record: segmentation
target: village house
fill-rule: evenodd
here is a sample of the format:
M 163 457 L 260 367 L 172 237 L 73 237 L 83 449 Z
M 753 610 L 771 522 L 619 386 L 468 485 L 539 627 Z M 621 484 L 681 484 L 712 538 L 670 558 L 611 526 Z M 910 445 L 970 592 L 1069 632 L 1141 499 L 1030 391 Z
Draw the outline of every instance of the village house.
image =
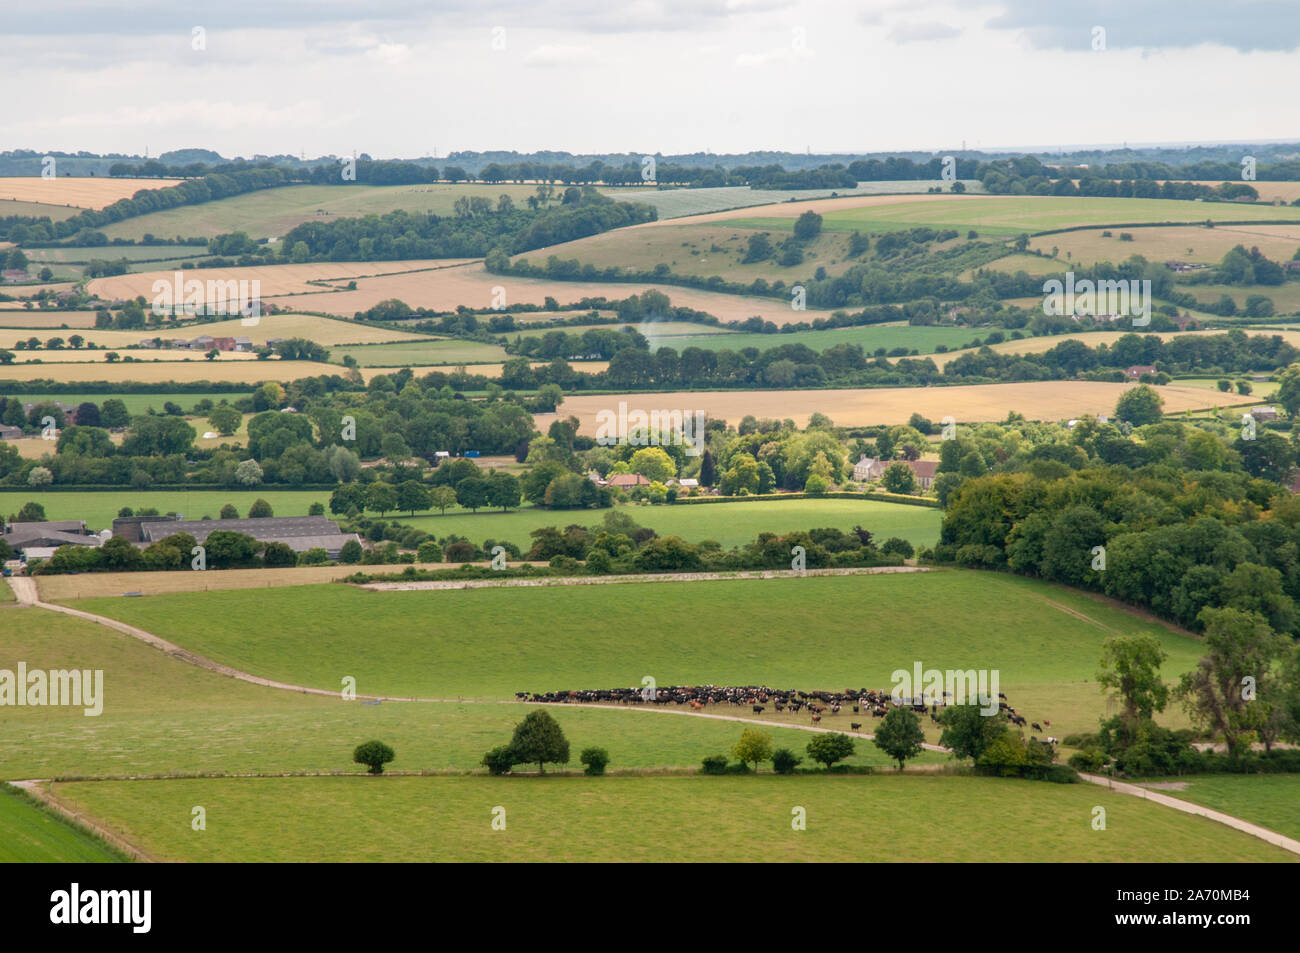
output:
M 23 436 L 23 432 L 20 427 L 8 425 L 0 424 L 0 441 L 16 440 Z
M 870 458 L 863 454 L 853 468 L 853 480 L 860 483 L 878 481 L 892 463 L 901 462 L 913 470 L 919 490 L 929 490 L 937 473 L 938 462 L 921 460 L 913 461 L 904 460 L 900 461 Z
M 1276 407 L 1270 406 L 1253 407 L 1249 412 L 1253 419 L 1258 422 L 1275 421 L 1278 419 L 1278 413 Z
M 625 490 L 637 486 L 648 486 L 651 481 L 639 474 L 613 474 L 607 478 L 607 484 L 621 490 Z

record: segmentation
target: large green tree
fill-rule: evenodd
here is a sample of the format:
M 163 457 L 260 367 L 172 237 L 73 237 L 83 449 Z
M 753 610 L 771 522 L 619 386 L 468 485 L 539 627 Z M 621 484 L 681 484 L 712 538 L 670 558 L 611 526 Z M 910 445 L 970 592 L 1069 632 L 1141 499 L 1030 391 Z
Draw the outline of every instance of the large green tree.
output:
M 517 763 L 539 763 L 539 773 L 544 773 L 544 763 L 568 763 L 570 759 L 570 746 L 559 725 L 548 712 L 538 709 L 528 714 L 516 727 L 509 748 Z

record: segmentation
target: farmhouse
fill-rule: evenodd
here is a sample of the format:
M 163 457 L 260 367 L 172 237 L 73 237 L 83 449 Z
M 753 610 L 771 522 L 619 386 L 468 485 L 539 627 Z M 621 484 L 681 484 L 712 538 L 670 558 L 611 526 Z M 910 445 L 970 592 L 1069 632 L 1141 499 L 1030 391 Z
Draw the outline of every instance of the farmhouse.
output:
M 113 534 L 143 547 L 177 533 L 185 533 L 194 537 L 197 543 L 202 544 L 213 531 L 232 531 L 250 536 L 263 543 L 283 542 L 298 554 L 314 548 L 323 548 L 331 558 L 337 558 L 342 546 L 350 540 L 361 540 L 356 534 L 345 534 L 340 531 L 338 524 L 322 516 L 288 517 L 212 520 L 185 520 L 173 516 L 116 518 L 113 522 Z
M 622 490 L 637 486 L 647 486 L 652 482 L 640 474 L 615 474 L 608 477 L 607 484 Z
M 1272 406 L 1253 407 L 1250 411 L 1250 414 L 1254 420 L 1261 422 L 1268 421 L 1274 421 L 1278 419 L 1278 413 L 1276 408 Z
M 906 461 L 883 460 L 862 455 L 853 470 L 853 479 L 857 482 L 872 482 L 880 479 L 887 468 L 896 462 L 902 462 L 912 469 L 919 488 L 923 490 L 929 490 L 937 473 L 938 461 Z
M 0 424 L 0 440 L 13 440 L 21 438 L 23 434 L 21 427 Z

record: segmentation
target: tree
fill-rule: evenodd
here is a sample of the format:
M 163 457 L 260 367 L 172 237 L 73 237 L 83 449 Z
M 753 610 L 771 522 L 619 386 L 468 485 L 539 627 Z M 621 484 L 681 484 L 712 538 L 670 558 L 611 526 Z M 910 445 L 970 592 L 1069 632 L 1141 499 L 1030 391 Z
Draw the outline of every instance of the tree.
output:
M 1153 388 L 1145 384 L 1141 384 L 1124 392 L 1118 400 L 1116 408 L 1116 417 L 1135 426 L 1157 423 L 1161 420 L 1163 400 Z
M 419 481 L 413 480 L 405 480 L 396 489 L 396 509 L 408 511 L 412 517 L 417 510 L 424 510 L 429 508 L 431 504 L 429 493 Z
M 420 543 L 417 549 L 417 561 L 421 563 L 439 563 L 443 561 L 443 550 L 436 540 L 429 539 Z
M 365 493 L 365 509 L 380 513 L 381 517 L 386 512 L 394 510 L 397 506 L 397 494 L 392 486 L 382 481 L 377 481 L 367 487 Z
M 298 556 L 288 544 L 277 541 L 273 541 L 266 544 L 263 554 L 263 564 L 268 567 L 288 567 L 298 565 Z
M 12 521 L 17 522 L 41 522 L 46 521 L 46 514 L 43 505 L 38 502 L 33 501 L 25 502 Z
M 270 518 L 274 516 L 272 507 L 269 502 L 262 498 L 258 498 L 250 507 L 247 518 L 254 519 Z
M 544 774 L 544 762 L 567 764 L 570 759 L 569 744 L 560 727 L 547 711 L 539 709 L 529 713 L 516 727 L 510 747 L 519 763 L 539 763 L 539 773 Z
M 487 501 L 491 506 L 500 506 L 503 512 L 512 507 L 518 507 L 521 501 L 522 492 L 519 480 L 511 474 L 498 471 L 487 478 Z
M 881 481 L 885 489 L 892 493 L 905 494 L 912 494 L 916 488 L 916 481 L 914 471 L 904 462 L 898 461 L 891 464 L 882 474 Z
M 250 459 L 241 462 L 236 468 L 235 477 L 238 482 L 246 486 L 254 486 L 262 482 L 264 474 L 261 466 L 256 460 Z
M 220 508 L 219 515 L 219 519 L 223 520 L 232 519 L 239 519 L 239 514 L 238 510 L 232 503 L 226 503 Z
M 579 762 L 585 765 L 584 773 L 589 776 L 603 776 L 610 759 L 607 750 L 599 747 L 587 747 L 580 753 Z
M 480 763 L 487 767 L 492 775 L 504 775 L 510 772 L 515 763 L 520 763 L 510 745 L 502 745 L 489 750 L 483 757 Z
M 988 746 L 1005 731 L 1005 720 L 1000 711 L 992 716 L 985 715 L 978 704 L 948 705 L 938 717 L 942 730 L 939 744 L 950 749 L 955 757 L 972 759 L 977 762 Z
M 339 558 L 339 562 L 345 564 L 354 564 L 360 561 L 363 551 L 360 543 L 355 539 L 350 539 L 340 548 Z
M 1132 736 L 1138 721 L 1149 721 L 1155 712 L 1163 711 L 1168 699 L 1169 690 L 1159 675 L 1159 667 L 1167 657 L 1158 640 L 1149 635 L 1113 636 L 1104 640 L 1100 672 L 1096 675 L 1102 690 L 1110 689 L 1118 692 L 1122 702 L 1124 720 Z
M 110 398 L 104 401 L 100 408 L 100 417 L 101 425 L 111 429 L 125 427 L 130 423 L 130 416 L 122 399 Z
M 1273 658 L 1280 654 L 1285 639 L 1274 632 L 1260 614 L 1233 608 L 1204 607 L 1197 617 L 1204 627 L 1207 655 L 1198 662 L 1197 667 L 1183 676 L 1175 693 L 1196 725 L 1223 736 L 1230 758 L 1235 760 L 1255 739 L 1267 715 L 1267 706 L 1256 702 L 1256 693 L 1246 690 L 1251 681 L 1257 686 L 1265 680 Z
M 480 477 L 469 477 L 457 484 L 455 489 L 457 502 L 460 506 L 470 509 L 475 512 L 480 508 L 488 504 L 488 482 Z
M 356 480 L 360 473 L 361 465 L 359 457 L 352 450 L 340 445 L 335 445 L 327 454 L 327 465 L 332 475 L 341 483 L 350 483 Z
M 445 511 L 447 507 L 455 504 L 457 499 L 455 490 L 449 486 L 439 486 L 433 488 L 430 492 L 430 505 L 439 509 L 441 514 L 445 515 Z
M 911 709 L 898 707 L 890 710 L 875 733 L 874 742 L 876 747 L 898 762 L 899 770 L 903 768 L 905 760 L 914 757 L 923 750 L 924 737 L 919 718 Z
M 669 454 L 661 447 L 653 446 L 639 449 L 633 454 L 629 463 L 631 472 L 640 474 L 652 482 L 664 483 L 669 479 L 675 476 L 677 471 L 676 466 Z
M 208 534 L 204 542 L 208 563 L 213 568 L 222 569 L 252 567 L 257 564 L 257 555 L 261 545 L 256 539 L 248 535 L 228 530 L 217 530 Z
M 74 423 L 79 426 L 94 427 L 103 427 L 99 406 L 93 402 L 87 401 L 79 404 L 74 414 Z
M 798 217 L 795 223 L 793 231 L 794 237 L 802 241 L 811 240 L 819 234 L 822 228 L 822 217 L 814 211 L 807 211 Z
M 1279 376 L 1279 387 L 1273 398 L 1286 410 L 1289 415 L 1294 416 L 1300 411 L 1300 364 L 1292 364 Z
M 242 421 L 242 414 L 235 408 L 225 403 L 214 408 L 210 413 L 207 419 L 209 424 L 219 433 L 224 436 L 230 436 L 237 431 Z
M 787 775 L 792 774 L 802 759 L 786 748 L 776 749 L 772 755 L 773 769 L 777 774 Z
M 743 764 L 752 762 L 756 773 L 760 762 L 771 759 L 774 749 L 772 738 L 768 733 L 756 728 L 745 728 L 739 740 L 731 748 L 732 755 Z
M 853 739 L 844 734 L 838 733 L 819 734 L 807 746 L 807 753 L 813 760 L 825 766 L 828 770 L 835 762 L 844 760 L 855 753 L 855 745 Z
M 48 468 L 41 466 L 36 466 L 29 472 L 27 481 L 29 486 L 35 487 L 48 485 L 53 482 L 53 474 Z
M 392 748 L 378 740 L 372 740 L 357 746 L 353 754 L 354 763 L 366 765 L 370 774 L 377 775 L 383 773 L 383 765 L 394 760 L 395 754 Z
M 698 479 L 702 487 L 711 487 L 715 485 L 717 481 L 716 465 L 713 456 L 709 450 L 705 450 L 702 455 L 700 472 Z

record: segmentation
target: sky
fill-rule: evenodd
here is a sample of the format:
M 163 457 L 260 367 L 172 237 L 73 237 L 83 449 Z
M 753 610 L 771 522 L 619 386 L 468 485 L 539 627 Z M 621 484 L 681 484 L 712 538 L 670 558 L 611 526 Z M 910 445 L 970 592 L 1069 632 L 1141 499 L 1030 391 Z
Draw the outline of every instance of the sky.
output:
M 407 158 L 470 150 L 660 153 L 776 151 L 849 152 L 1062 147 L 1151 143 L 1298 140 L 1295 78 L 1300 75 L 1299 0 L 901 0 L 269 0 L 43 0 L 29 5 L 0 0 L 0 72 L 9 88 L 0 151 L 16 148 L 156 155 L 176 148 L 211 148 L 228 157 L 279 153 Z

